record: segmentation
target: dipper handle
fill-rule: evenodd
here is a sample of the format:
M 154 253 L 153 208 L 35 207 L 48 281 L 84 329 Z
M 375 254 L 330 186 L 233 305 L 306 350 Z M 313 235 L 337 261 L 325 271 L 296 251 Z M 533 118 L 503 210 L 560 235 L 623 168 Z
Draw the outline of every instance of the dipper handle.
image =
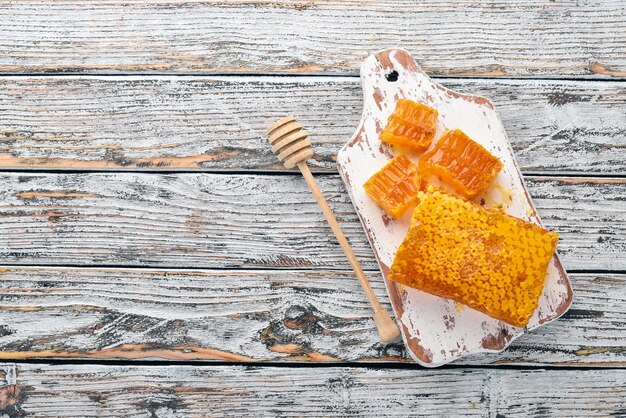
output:
M 369 282 L 338 223 L 331 208 L 328 204 L 307 165 L 306 160 L 312 156 L 311 144 L 308 140 L 308 134 L 292 115 L 280 120 L 268 127 L 269 140 L 273 151 L 286 168 L 298 167 L 301 172 L 315 199 L 325 216 L 342 249 L 346 255 L 374 311 L 373 316 L 380 339 L 385 343 L 392 341 L 400 335 L 400 331 L 396 323 L 381 305 L 373 291 Z

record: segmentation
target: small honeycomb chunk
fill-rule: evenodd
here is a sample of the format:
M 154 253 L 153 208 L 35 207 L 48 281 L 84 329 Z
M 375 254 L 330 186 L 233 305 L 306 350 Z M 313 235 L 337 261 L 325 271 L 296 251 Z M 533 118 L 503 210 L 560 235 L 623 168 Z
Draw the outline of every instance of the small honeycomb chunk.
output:
M 503 167 L 502 163 L 482 146 L 474 141 L 459 129 L 446 131 L 436 144 L 432 150 L 425 154 L 420 161 L 420 168 L 424 173 L 434 174 L 460 194 L 468 198 L 473 198 L 485 189 Z
M 390 280 L 442 297 L 451 299 L 518 327 L 526 326 L 537 307 L 543 288 L 548 264 L 555 251 L 559 235 L 533 224 L 499 212 L 487 210 L 472 202 L 437 191 L 429 186 L 428 193 L 418 192 L 418 204 L 413 213 L 409 232 L 397 252 L 389 276 Z
M 387 124 L 380 136 L 380 141 L 408 150 L 420 153 L 426 151 L 429 147 L 434 137 L 438 112 L 437 110 L 417 102 L 405 99 L 399 99 L 396 104 L 396 108 L 393 113 L 389 116 Z
M 417 166 L 410 161 L 404 154 L 400 154 L 395 157 L 380 170 L 376 173 L 364 184 L 364 188 L 367 194 L 390 216 L 394 218 L 399 218 L 410 207 L 415 204 L 416 199 L 422 183 L 419 175 Z

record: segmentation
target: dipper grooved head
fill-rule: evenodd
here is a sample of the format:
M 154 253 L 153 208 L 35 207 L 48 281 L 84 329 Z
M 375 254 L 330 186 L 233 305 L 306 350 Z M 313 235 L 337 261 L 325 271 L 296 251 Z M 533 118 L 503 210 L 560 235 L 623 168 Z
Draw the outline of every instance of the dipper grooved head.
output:
M 272 151 L 287 169 L 291 168 L 313 156 L 313 152 L 311 148 L 311 144 L 308 138 L 309 134 L 293 116 L 288 116 L 277 121 L 266 129 L 269 136 L 269 141 L 272 146 Z

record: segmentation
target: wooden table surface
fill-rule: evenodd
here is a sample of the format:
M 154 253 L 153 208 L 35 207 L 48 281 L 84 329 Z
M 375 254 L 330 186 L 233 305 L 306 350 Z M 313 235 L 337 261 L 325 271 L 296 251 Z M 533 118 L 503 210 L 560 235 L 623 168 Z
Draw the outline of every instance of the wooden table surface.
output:
M 276 416 L 420 415 L 500 417 L 523 416 L 626 416 L 626 2 L 609 0 L 455 1 L 286 1 L 13 0 L 0 5 L 0 416 Z M 264 126 L 283 115 L 295 114 L 312 133 L 315 174 L 385 307 L 390 305 L 371 250 L 335 168 L 334 155 L 355 129 L 362 109 L 358 66 L 370 52 L 394 45 L 406 48 L 436 80 L 455 90 L 490 97 L 500 114 L 544 225 L 562 234 L 559 250 L 575 291 L 573 306 L 563 318 L 518 339 L 504 353 L 472 356 L 438 369 L 424 369 L 409 360 L 402 343 L 379 344 L 367 301 L 300 175 L 281 169 L 266 143 Z

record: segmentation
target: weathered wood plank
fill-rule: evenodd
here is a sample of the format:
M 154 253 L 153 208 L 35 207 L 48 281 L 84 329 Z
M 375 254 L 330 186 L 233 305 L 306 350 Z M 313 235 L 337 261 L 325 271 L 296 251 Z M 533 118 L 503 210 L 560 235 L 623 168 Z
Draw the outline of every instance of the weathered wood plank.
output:
M 335 0 L 321 2 L 281 1 L 183 1 L 174 3 L 139 0 L 39 1 L 17 0 L 0 5 L 0 70 L 11 73 L 56 73 L 61 72 L 102 73 L 190 72 L 199 73 L 254 72 L 354 74 L 367 53 L 392 46 L 405 46 L 432 74 L 496 76 L 585 76 L 622 78 L 626 76 L 626 40 L 625 4 L 619 0 L 578 2 L 571 0 L 556 2 L 545 0 L 518 2 L 475 1 L 437 2 L 388 1 L 362 2 Z
M 622 370 L 531 370 L 481 369 L 413 370 L 381 370 L 341 367 L 311 369 L 301 368 L 202 366 L 151 367 L 139 366 L 2 364 L 0 368 L 0 412 L 12 417 L 27 416 L 200 416 L 212 415 L 227 416 L 442 416 L 513 417 L 541 416 L 560 417 L 623 416 L 626 391 L 626 372 Z
M 299 175 L 269 176 L 202 174 L 154 174 L 136 173 L 34 174 L 4 173 L 0 176 L 0 218 L 0 257 L 4 264 L 37 265 L 112 265 L 214 268 L 270 268 L 323 267 L 350 269 L 348 264 L 304 182 Z M 545 225 L 561 234 L 559 249 L 565 268 L 572 270 L 626 270 L 626 179 L 552 178 L 528 178 L 529 190 Z M 363 265 L 369 269 L 377 269 L 371 250 L 345 190 L 338 176 L 321 176 L 319 182 Z
M 135 359 L 265 361 L 410 361 L 401 340 L 385 346 L 379 342 L 371 316 L 371 310 L 354 276 L 349 272 L 321 270 L 289 271 L 234 271 L 53 268 L 31 268 L 9 267 L 0 270 L 0 359 L 47 358 L 118 358 Z M 516 340 L 509 349 L 500 354 L 479 355 L 463 359 L 455 364 L 501 364 L 626 366 L 626 275 L 572 274 L 571 279 L 576 297 L 570 312 L 558 321 L 540 328 Z M 382 281 L 372 273 L 374 290 L 386 308 L 390 308 Z
M 317 171 L 335 171 L 334 159 L 337 151 L 351 136 L 359 121 L 362 104 L 360 81 L 351 77 L 334 80 L 324 77 L 284 78 L 251 77 L 221 78 L 187 77 L 34 77 L 0 77 L 0 166 L 4 168 L 116 169 L 169 170 L 282 170 L 267 146 L 265 127 L 274 120 L 287 114 L 295 114 L 311 132 L 317 159 L 311 163 Z M 483 95 L 492 99 L 499 111 L 522 169 L 533 172 L 626 174 L 626 85 L 614 82 L 589 82 L 521 80 L 442 80 L 448 87 L 466 93 Z

